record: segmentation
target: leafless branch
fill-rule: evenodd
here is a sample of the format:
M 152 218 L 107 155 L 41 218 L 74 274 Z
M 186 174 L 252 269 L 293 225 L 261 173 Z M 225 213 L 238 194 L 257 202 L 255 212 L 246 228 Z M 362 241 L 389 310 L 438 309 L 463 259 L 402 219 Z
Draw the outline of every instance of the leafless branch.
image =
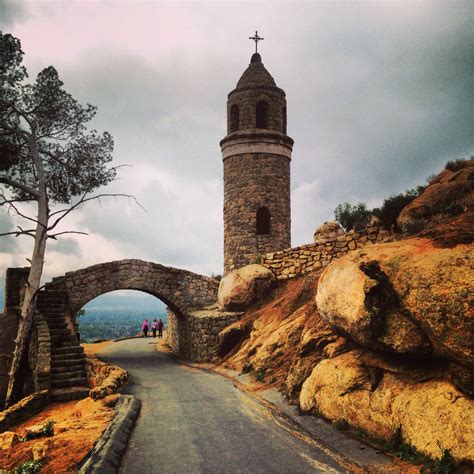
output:
M 38 192 L 34 189 L 24 184 L 8 178 L 4 177 L 0 177 L 0 183 L 3 183 L 21 190 L 29 194 L 35 198 L 36 199 L 40 198 L 39 197 L 39 192 Z
M 16 237 L 18 237 L 22 235 L 28 235 L 31 237 L 35 238 L 35 229 L 31 229 L 25 230 L 18 226 L 19 231 L 13 231 L 5 233 L 1 233 L 0 236 L 0 237 L 3 236 L 13 235 Z
M 63 235 L 66 234 L 74 234 L 85 235 L 89 235 L 89 234 L 85 232 L 75 231 L 64 231 L 54 234 L 48 234 L 47 237 L 53 239 L 53 240 L 57 240 L 57 236 Z
M 8 212 L 9 211 L 11 207 L 12 208 L 16 214 L 17 215 L 18 215 L 24 219 L 34 223 L 42 225 L 44 228 L 45 226 L 38 221 L 38 220 L 28 216 L 19 211 L 13 201 L 8 202 L 9 208 Z
M 111 194 L 101 194 L 87 198 L 86 197 L 87 194 L 84 194 L 77 203 L 66 209 L 59 210 L 54 212 L 50 214 L 50 218 L 55 215 L 62 214 L 55 220 L 53 224 L 48 227 L 47 231 L 54 229 L 60 221 L 76 208 L 85 203 L 94 200 L 98 200 L 101 205 L 101 198 L 110 197 L 115 197 L 113 198 L 121 197 L 125 197 L 129 199 L 134 201 L 140 208 L 146 212 L 146 210 L 134 196 L 126 194 L 116 193 Z

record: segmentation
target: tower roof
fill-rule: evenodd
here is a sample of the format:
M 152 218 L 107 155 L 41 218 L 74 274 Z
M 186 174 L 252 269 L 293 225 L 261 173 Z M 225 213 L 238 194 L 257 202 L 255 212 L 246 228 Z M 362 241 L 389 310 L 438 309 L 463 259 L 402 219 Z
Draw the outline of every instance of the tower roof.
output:
M 255 86 L 265 86 L 276 87 L 276 84 L 273 78 L 264 66 L 262 62 L 261 57 L 259 53 L 254 53 L 251 58 L 251 62 L 240 78 L 237 84 L 236 88 L 239 88 Z

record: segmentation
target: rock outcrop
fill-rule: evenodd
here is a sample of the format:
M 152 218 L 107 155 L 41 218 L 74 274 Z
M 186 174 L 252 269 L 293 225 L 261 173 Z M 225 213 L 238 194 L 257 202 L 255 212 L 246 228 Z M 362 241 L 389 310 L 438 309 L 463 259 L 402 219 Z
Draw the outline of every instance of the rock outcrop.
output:
M 268 291 L 271 287 L 275 279 L 272 271 L 258 264 L 252 264 L 233 271 L 221 279 L 219 287 L 218 298 L 218 302 L 221 308 L 228 311 L 238 311 L 246 308 L 251 304 L 261 299 Z
M 474 256 L 472 246 L 460 245 L 453 248 L 438 248 L 428 239 L 415 238 L 402 241 L 369 245 L 333 261 L 322 274 L 315 272 L 280 285 L 265 304 L 252 307 L 239 324 L 238 338 L 235 333 L 237 327 L 226 333 L 229 340 L 233 333 L 235 346 L 224 363 L 234 370 L 249 372 L 258 381 L 281 388 L 304 411 L 316 413 L 332 421 L 344 420 L 374 437 L 389 440 L 399 430 L 404 441 L 429 456 L 440 458 L 447 449 L 457 461 L 474 461 L 472 422 L 474 417 L 473 334 L 472 289 L 474 285 L 472 267 Z M 249 329 L 246 336 L 242 329 L 245 324 Z
M 414 200 L 402 210 L 397 220 L 397 224 L 401 227 L 407 226 L 420 219 L 429 219 L 438 214 L 444 214 L 448 215 L 452 214 L 465 212 L 467 210 L 474 210 L 474 158 L 462 162 L 462 168 L 455 170 L 445 169 L 438 175 L 430 181 L 430 183 L 419 197 Z
M 452 249 L 435 248 L 427 239 L 411 239 L 405 241 L 376 245 L 354 252 L 331 263 L 323 273 L 320 279 L 316 301 L 320 315 L 332 326 L 362 346 L 390 353 L 417 354 L 438 358 L 466 367 L 466 371 L 474 368 L 474 317 L 472 305 L 474 282 L 474 247 L 462 245 Z M 474 380 L 464 387 L 458 379 L 459 388 L 469 392 Z
M 379 366 L 369 365 L 362 352 L 354 350 L 333 358 L 323 360 L 314 368 L 308 379 L 304 382 L 300 397 L 300 406 L 303 411 L 316 410 L 331 421 L 345 420 L 373 436 L 389 439 L 397 429 L 401 430 L 404 442 L 416 447 L 420 451 L 434 458 L 440 458 L 447 449 L 454 458 L 460 460 L 473 459 L 474 447 L 474 438 L 472 428 L 472 421 L 474 414 L 474 402 L 446 380 L 431 380 L 415 383 L 403 379 L 403 375 L 382 370 Z
M 431 238 L 439 246 L 453 246 L 460 243 L 471 243 L 474 239 L 474 157 L 469 160 L 460 160 L 452 163 L 437 176 L 430 180 L 430 183 L 422 193 L 407 206 L 403 209 L 397 219 L 397 224 L 402 230 Z

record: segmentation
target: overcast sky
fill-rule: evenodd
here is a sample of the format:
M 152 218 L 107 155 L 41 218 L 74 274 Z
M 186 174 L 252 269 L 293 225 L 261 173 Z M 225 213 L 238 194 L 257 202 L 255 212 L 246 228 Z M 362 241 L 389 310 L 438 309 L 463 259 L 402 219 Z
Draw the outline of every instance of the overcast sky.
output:
M 98 262 L 126 258 L 141 258 L 206 274 L 223 272 L 222 165 L 219 141 L 226 134 L 226 99 L 249 62 L 255 44 L 248 39 L 257 30 L 266 39 L 258 44 L 264 64 L 288 97 L 288 133 L 295 141 L 292 165 L 292 245 L 311 242 L 314 228 L 332 217 L 337 203 L 366 201 L 370 206 L 379 205 L 384 197 L 423 184 L 429 175 L 439 172 L 446 161 L 469 156 L 474 152 L 474 77 L 473 2 L 383 2 L 379 3 L 299 2 L 178 3 L 109 1 L 105 2 L 11 2 L 0 0 L 0 29 L 20 38 L 31 79 L 43 68 L 54 64 L 68 91 L 79 100 L 99 106 L 93 127 L 111 132 L 115 139 L 114 164 L 131 164 L 106 191 L 135 194 L 147 212 L 123 200 L 91 204 L 70 216 L 67 228 L 89 232 L 89 237 L 72 237 L 48 245 L 45 279 Z M 0 272 L 9 266 L 24 266 L 31 251 L 31 239 L 0 239 Z M 0 210 L 0 228 L 5 231 L 15 225 L 9 216 Z

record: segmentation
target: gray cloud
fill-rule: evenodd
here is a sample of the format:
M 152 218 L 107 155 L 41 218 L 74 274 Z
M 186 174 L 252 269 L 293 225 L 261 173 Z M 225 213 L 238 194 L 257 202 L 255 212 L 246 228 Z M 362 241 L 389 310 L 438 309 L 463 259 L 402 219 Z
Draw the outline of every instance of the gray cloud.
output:
M 103 258 L 137 257 L 207 273 L 220 271 L 222 260 L 222 166 L 218 142 L 225 134 L 226 99 L 249 62 L 252 46 L 249 40 L 248 18 L 253 18 L 265 40 L 259 46 L 266 67 L 288 95 L 288 132 L 295 140 L 292 168 L 293 244 L 310 242 L 314 228 L 331 217 L 337 203 L 365 201 L 375 206 L 386 196 L 422 184 L 427 176 L 439 171 L 447 160 L 470 156 L 474 148 L 472 132 L 474 79 L 472 19 L 473 2 L 369 3 L 332 3 L 228 4 L 153 4 L 119 6 L 105 3 L 80 5 L 78 12 L 91 18 L 106 5 L 110 16 L 122 8 L 127 12 L 127 36 L 120 36 L 125 24 L 113 23 L 109 17 L 90 23 L 87 33 L 81 33 L 81 17 L 74 21 L 67 15 L 71 4 L 49 4 L 47 14 L 55 16 L 48 35 L 34 55 L 25 48 L 34 48 L 36 18 L 45 18 L 45 12 L 24 4 L 22 22 L 11 31 L 24 39 L 25 59 L 32 73 L 54 63 L 69 91 L 80 100 L 100 107 L 92 126 L 112 132 L 116 142 L 115 162 L 134 164 L 106 191 L 134 193 L 148 210 L 147 214 L 122 202 L 88 206 L 74 217 L 78 229 L 92 232 L 86 240 L 77 240 L 81 252 L 70 242 L 63 249 L 64 266 L 82 265 L 93 249 L 85 250 L 89 242 L 103 238 Z M 61 55 L 56 33 L 65 24 L 71 25 L 71 42 Z
M 0 29 L 4 29 L 9 28 L 15 24 L 23 21 L 28 18 L 28 14 L 26 9 L 26 5 L 18 1 L 6 0 L 0 0 Z
M 0 254 L 4 254 L 15 253 L 19 251 L 19 247 L 17 242 L 17 238 L 13 236 L 0 236 Z M 3 212 L 0 212 L 0 233 L 5 233 L 13 231 L 15 228 L 13 219 L 7 214 Z
M 48 251 L 54 252 L 65 255 L 73 255 L 78 257 L 82 257 L 82 252 L 78 243 L 78 242 L 69 238 L 62 238 L 58 237 L 58 240 L 50 240 L 48 244 Z

